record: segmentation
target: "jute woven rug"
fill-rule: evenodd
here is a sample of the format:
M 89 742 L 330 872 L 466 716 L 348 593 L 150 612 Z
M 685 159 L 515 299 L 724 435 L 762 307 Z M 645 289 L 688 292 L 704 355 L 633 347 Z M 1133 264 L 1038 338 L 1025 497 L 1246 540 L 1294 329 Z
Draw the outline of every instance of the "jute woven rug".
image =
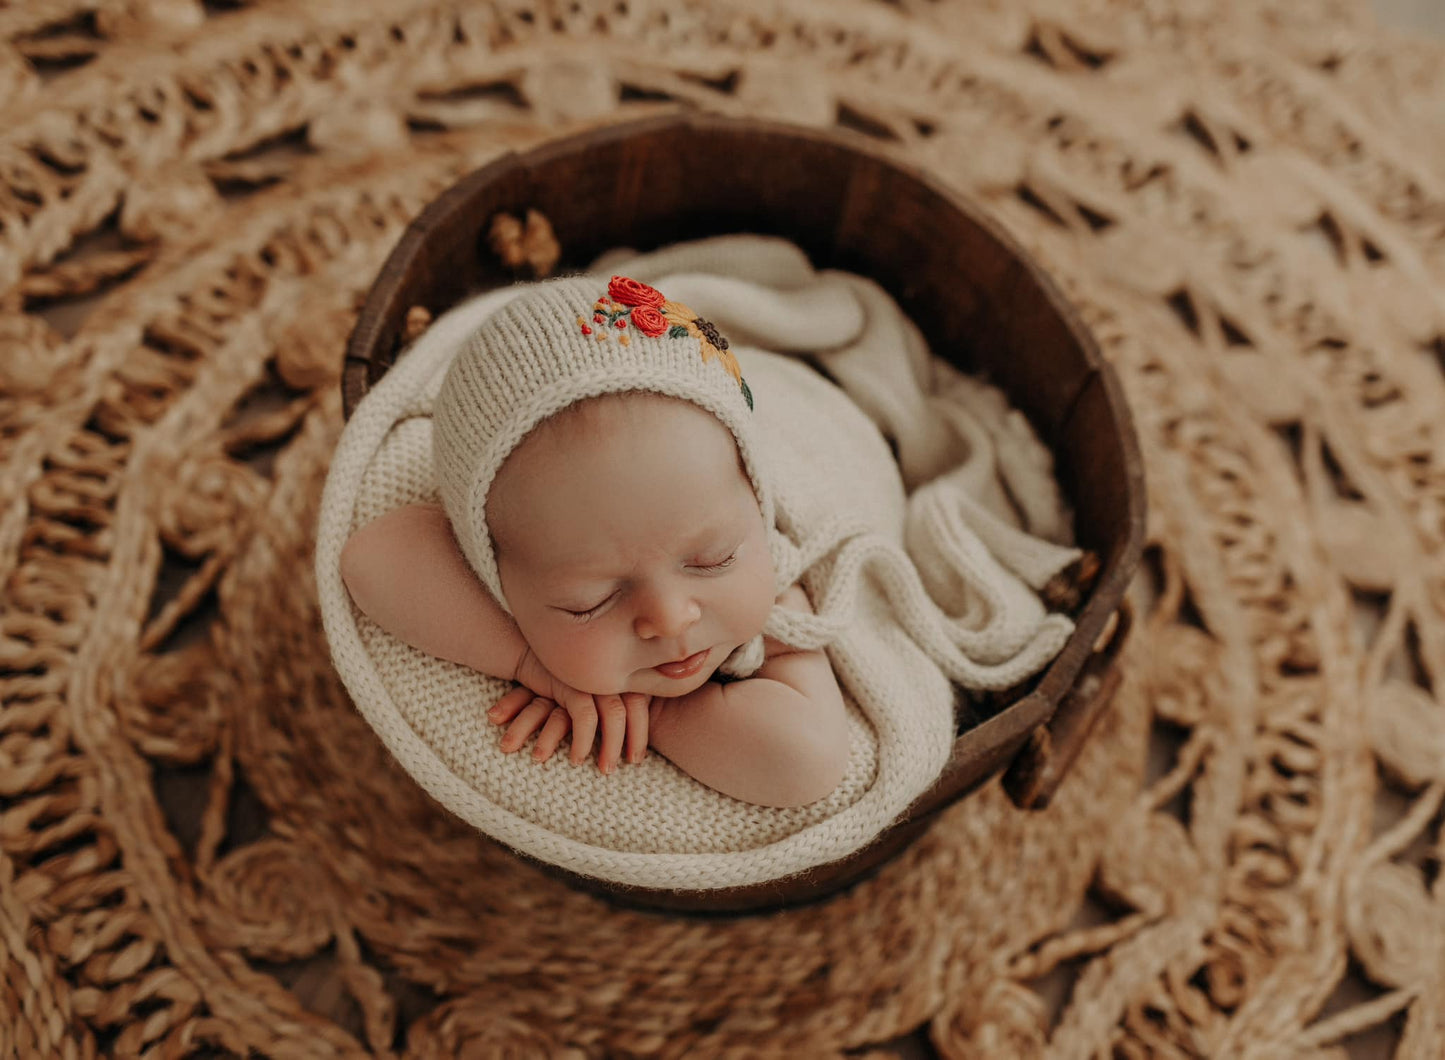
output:
M 1445 887 L 1438 878 L 1445 747 L 1445 48 L 1385 33 L 1352 0 L 923 0 L 748 3 L 743 0 L 287 0 L 23 0 L 0 6 L 0 749 L 0 1055 L 25 1057 L 880 1056 L 879 1044 L 920 1029 L 945 1058 L 1445 1056 Z M 1147 459 L 1151 542 L 1123 692 L 1050 811 L 1019 813 L 993 784 L 955 807 L 882 874 L 829 901 L 775 915 L 706 921 L 622 911 L 556 883 L 447 817 L 386 756 L 340 690 L 318 624 L 310 556 L 320 486 L 342 421 L 336 376 L 358 299 L 409 217 L 465 170 L 564 130 L 680 106 L 853 128 L 979 199 L 1031 248 L 1075 300 L 1123 377 Z

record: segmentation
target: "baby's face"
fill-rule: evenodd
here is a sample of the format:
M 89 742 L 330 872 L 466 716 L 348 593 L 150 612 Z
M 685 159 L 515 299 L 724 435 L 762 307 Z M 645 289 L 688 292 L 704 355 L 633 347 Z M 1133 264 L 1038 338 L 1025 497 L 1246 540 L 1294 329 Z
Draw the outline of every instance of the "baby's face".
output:
M 635 692 L 673 698 L 699 688 L 734 649 L 760 632 L 774 601 L 774 575 L 763 518 L 729 430 L 711 415 L 692 404 L 653 396 L 631 394 L 588 402 L 575 416 L 532 433 L 513 451 L 497 475 L 487 501 L 487 519 L 495 541 L 502 588 L 519 629 L 541 663 L 560 681 L 591 694 Z M 701 653 L 701 660 L 681 674 L 663 672 L 655 667 Z

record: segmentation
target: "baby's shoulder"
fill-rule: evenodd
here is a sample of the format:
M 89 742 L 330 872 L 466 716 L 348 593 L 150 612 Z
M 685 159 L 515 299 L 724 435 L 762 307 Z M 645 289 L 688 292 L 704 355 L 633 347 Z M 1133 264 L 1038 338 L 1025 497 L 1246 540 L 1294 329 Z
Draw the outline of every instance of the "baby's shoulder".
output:
M 801 584 L 795 583 L 776 598 L 775 605 L 811 614 L 816 612 Z M 765 634 L 763 644 L 765 661 L 782 655 L 801 654 L 802 650 L 783 643 Z
M 776 598 L 775 605 L 808 613 L 816 613 L 806 592 L 800 583 L 794 583 Z

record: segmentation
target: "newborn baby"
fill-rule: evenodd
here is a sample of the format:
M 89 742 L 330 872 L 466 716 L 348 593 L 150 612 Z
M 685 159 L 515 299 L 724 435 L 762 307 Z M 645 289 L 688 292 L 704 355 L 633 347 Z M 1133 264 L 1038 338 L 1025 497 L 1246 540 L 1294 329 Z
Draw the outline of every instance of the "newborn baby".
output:
M 795 650 L 761 632 L 773 607 L 813 610 L 799 584 L 778 591 L 770 542 L 773 515 L 766 471 L 752 438 L 753 399 L 726 342 L 713 326 L 645 284 L 615 276 L 604 295 L 590 279 L 570 279 L 534 285 L 488 318 L 458 354 L 438 396 L 435 420 L 436 469 L 443 505 L 413 505 L 392 511 L 355 531 L 341 554 L 341 575 L 357 606 L 383 629 L 420 650 L 518 684 L 491 708 L 489 720 L 505 727 L 501 749 L 515 753 L 535 734 L 534 759 L 547 760 L 570 734 L 572 763 L 582 763 L 597 745 L 597 768 L 611 774 L 622 760 L 640 763 L 649 745 L 697 780 L 739 800 L 770 806 L 803 805 L 828 795 L 845 775 L 850 749 L 842 694 L 824 652 Z M 761 639 L 761 665 L 745 676 L 719 669 L 746 670 L 747 649 Z

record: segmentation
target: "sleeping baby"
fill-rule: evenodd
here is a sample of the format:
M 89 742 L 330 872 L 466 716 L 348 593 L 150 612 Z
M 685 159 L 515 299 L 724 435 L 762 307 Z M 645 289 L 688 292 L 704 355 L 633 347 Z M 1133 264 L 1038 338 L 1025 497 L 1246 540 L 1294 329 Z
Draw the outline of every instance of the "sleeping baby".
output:
M 357 606 L 381 628 L 423 652 L 517 684 L 487 712 L 508 753 L 535 737 L 533 758 L 546 761 L 569 737 L 573 764 L 593 753 L 603 774 L 643 759 L 649 746 L 701 783 L 744 802 L 777 807 L 805 805 L 832 793 L 847 769 L 850 745 L 842 692 L 824 651 L 797 649 L 761 632 L 776 608 L 811 613 L 809 597 L 799 583 L 779 587 L 772 549 L 773 501 L 751 393 L 727 341 L 712 324 L 645 284 L 618 275 L 605 285 L 596 279 L 570 278 L 533 285 L 489 316 L 457 353 L 435 402 L 433 446 L 441 504 L 396 508 L 352 533 L 341 555 L 341 576 Z

